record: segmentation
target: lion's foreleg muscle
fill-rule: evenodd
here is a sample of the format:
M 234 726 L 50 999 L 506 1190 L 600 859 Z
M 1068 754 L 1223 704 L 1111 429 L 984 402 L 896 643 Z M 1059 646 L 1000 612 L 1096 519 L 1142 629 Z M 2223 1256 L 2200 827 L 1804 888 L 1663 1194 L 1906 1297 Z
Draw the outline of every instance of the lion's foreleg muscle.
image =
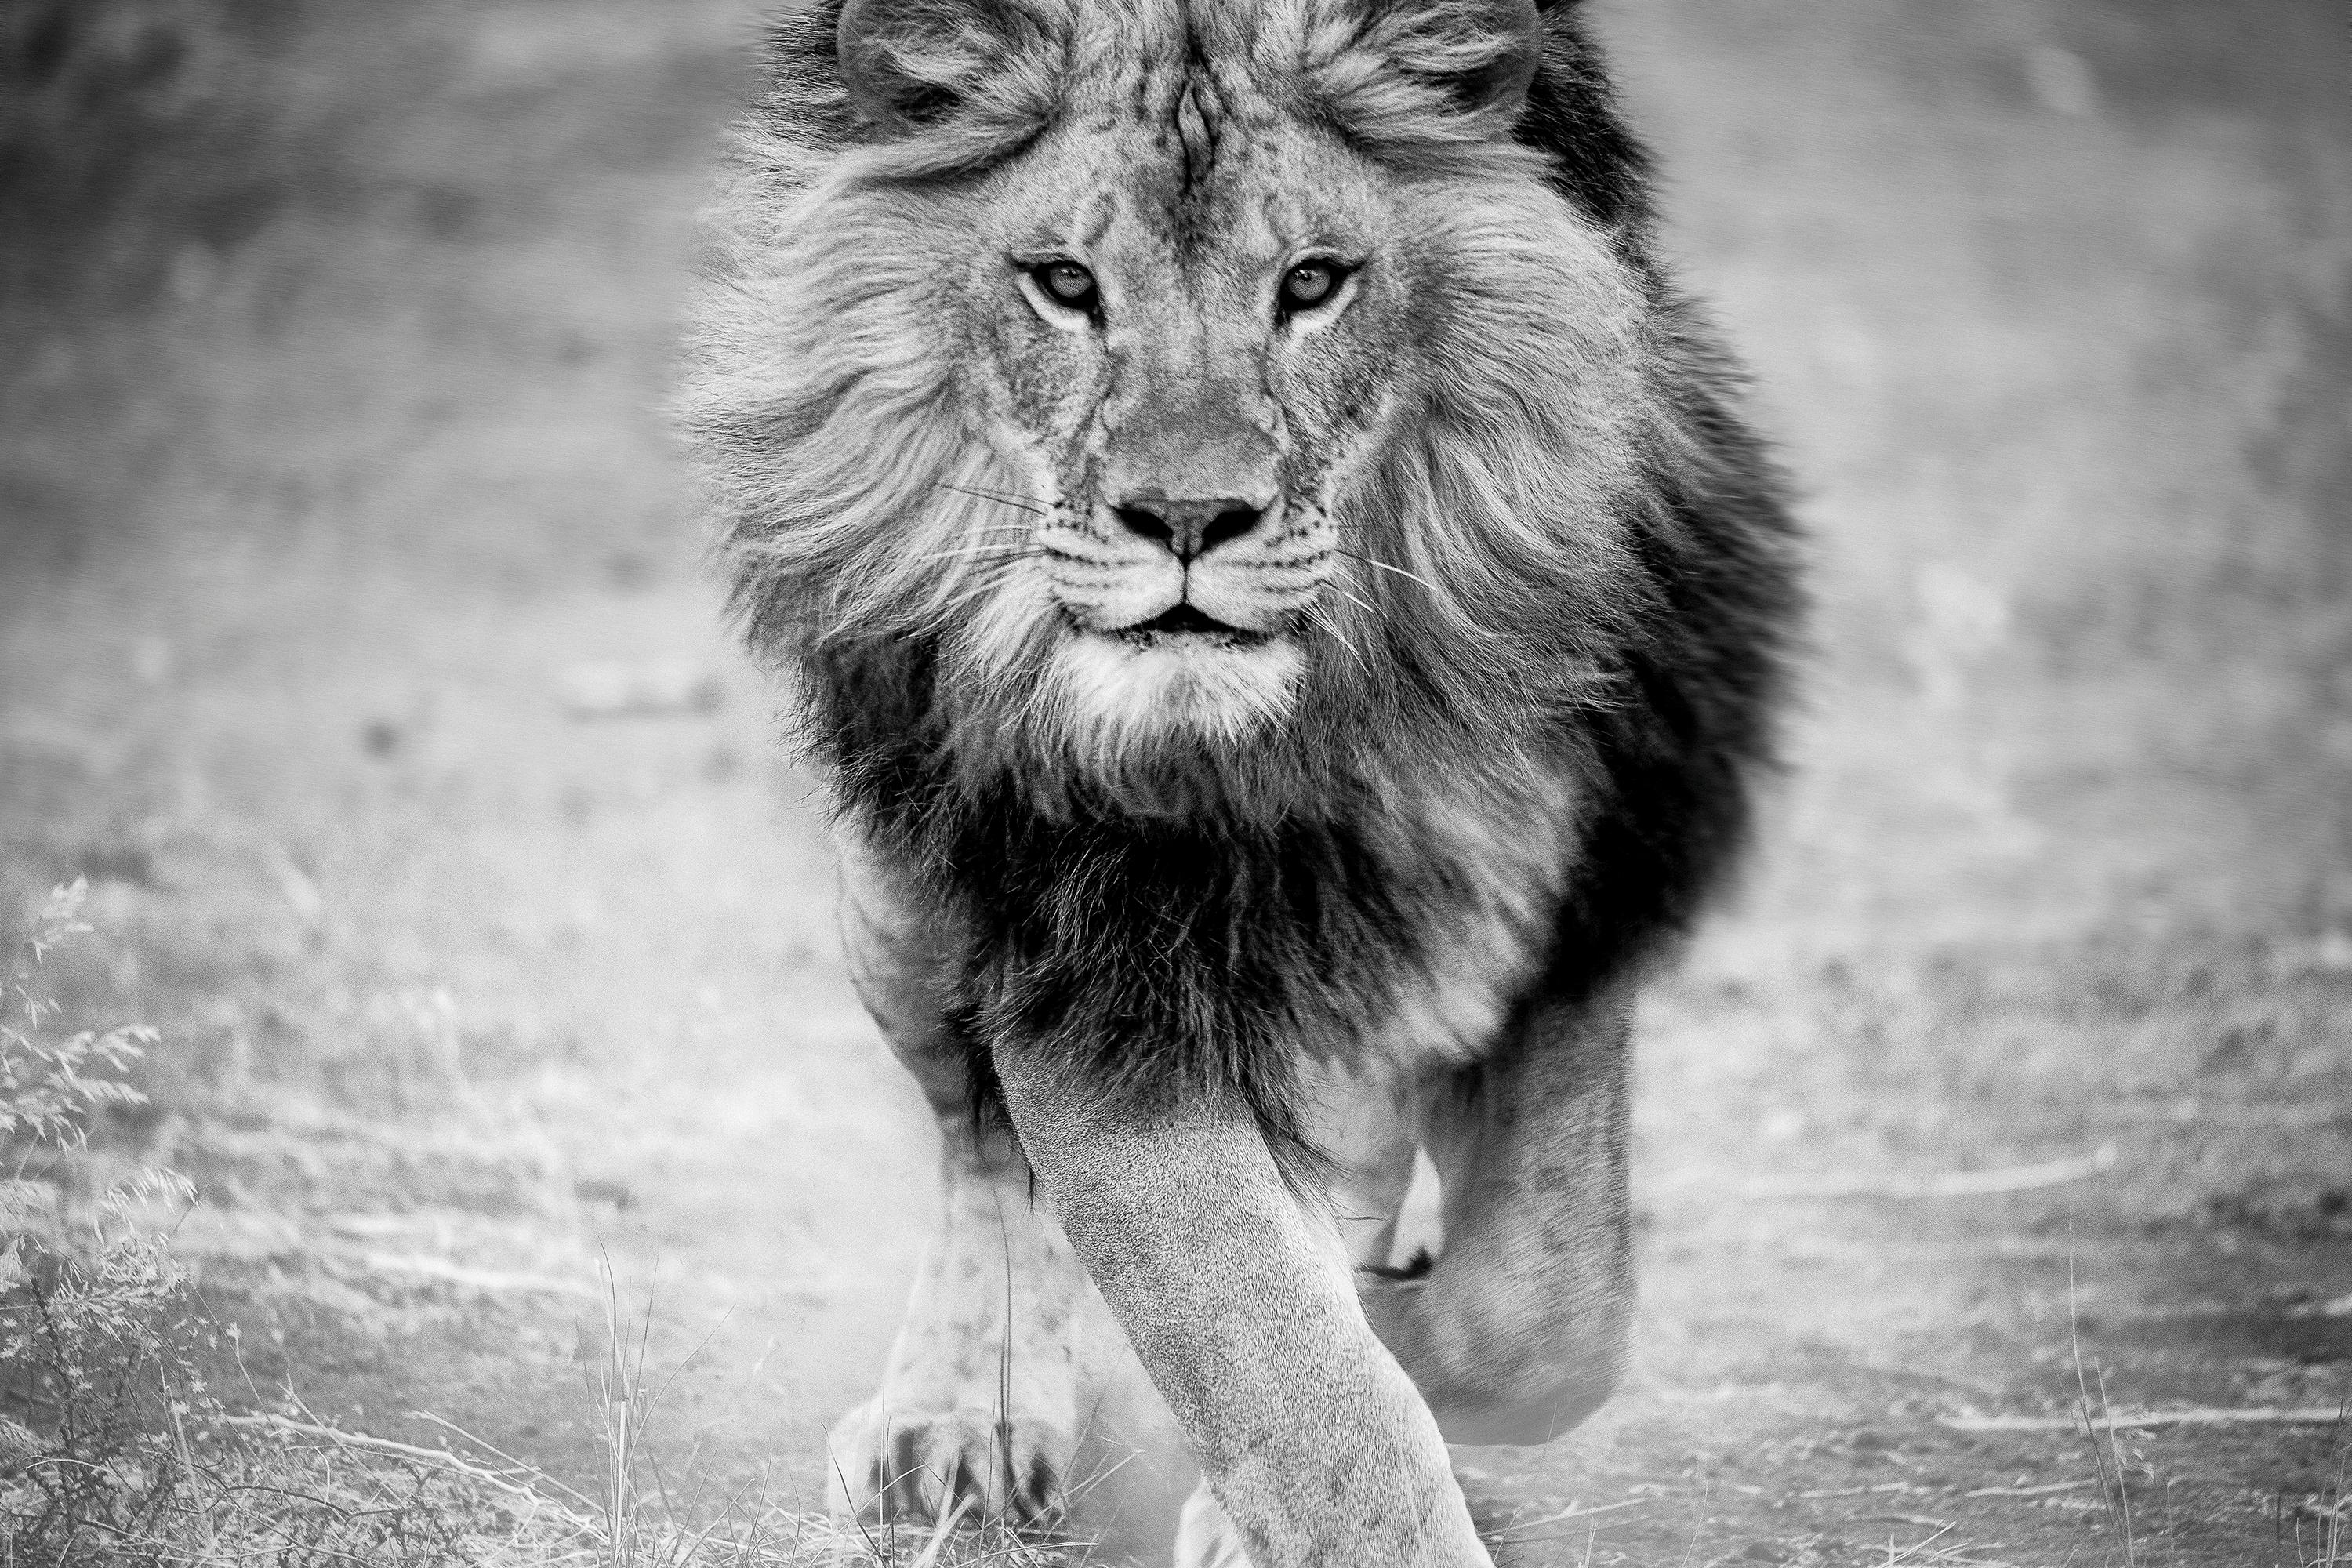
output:
M 1413 1281 L 1360 1276 L 1366 1312 L 1434 1412 L 1452 1443 L 1537 1445 L 1568 1430 L 1604 1401 L 1622 1373 L 1633 1300 L 1631 1240 L 1626 1183 L 1626 1062 L 1630 1005 L 1616 995 L 1579 1007 L 1537 1006 L 1489 1059 L 1433 1087 L 1424 1113 L 1423 1139 L 1443 1183 L 1444 1251 L 1428 1275 Z
M 938 1006 L 939 931 L 877 868 L 852 857 L 845 871 L 842 926 L 855 981 L 888 1044 L 921 1086 L 938 1119 L 941 1140 L 942 1226 L 927 1249 L 878 1394 L 844 1417 L 831 1436 L 835 1510 L 936 1520 L 966 1498 L 982 1513 L 1037 1520 L 1057 1509 L 1076 1441 L 1075 1321 L 1087 1289 L 1083 1269 L 1051 1213 L 1035 1202 L 1027 1162 L 1012 1138 L 974 1129 L 961 1060 L 942 1040 Z
M 1149 1116 L 1107 1106 L 1047 1055 L 1001 1045 L 995 1059 L 1016 1126 L 1071 1241 L 1188 1436 L 1211 1488 L 1241 1537 L 1254 1568 L 1430 1568 L 1487 1565 L 1433 1420 L 1408 1378 L 1372 1332 L 1355 1297 L 1349 1261 L 1333 1227 L 1292 1197 L 1255 1121 L 1243 1109 L 1203 1104 Z

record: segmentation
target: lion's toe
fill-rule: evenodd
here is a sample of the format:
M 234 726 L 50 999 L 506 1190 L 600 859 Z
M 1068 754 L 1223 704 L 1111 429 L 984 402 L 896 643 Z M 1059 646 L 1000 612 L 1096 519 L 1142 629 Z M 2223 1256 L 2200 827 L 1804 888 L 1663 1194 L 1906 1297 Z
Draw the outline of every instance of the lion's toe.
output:
M 833 1468 L 830 1506 L 835 1516 L 929 1523 L 956 1513 L 967 1523 L 993 1519 L 1032 1524 L 1050 1520 L 1062 1510 L 1065 1474 L 1075 1442 L 1058 1423 L 1017 1417 L 1002 1422 L 992 1410 L 966 1408 L 942 1412 L 887 1411 L 877 1398 L 856 1409 L 836 1425 L 829 1443 Z

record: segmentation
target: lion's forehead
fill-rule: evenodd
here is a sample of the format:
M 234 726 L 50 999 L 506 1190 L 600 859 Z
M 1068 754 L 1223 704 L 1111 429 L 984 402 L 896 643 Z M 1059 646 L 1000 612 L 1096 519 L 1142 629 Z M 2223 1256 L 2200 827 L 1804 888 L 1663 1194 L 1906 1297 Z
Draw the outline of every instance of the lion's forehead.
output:
M 1148 121 L 1128 118 L 1068 123 L 1016 179 L 1007 211 L 1014 247 L 1040 254 L 1064 248 L 1121 268 L 1209 278 L 1230 272 L 1250 274 L 1311 244 L 1353 248 L 1379 221 L 1380 205 L 1359 179 L 1318 159 L 1308 132 L 1276 121 L 1210 146 L 1196 144 Z
M 1283 109 L 1279 84 L 1230 38 L 1220 48 L 1218 29 L 1198 26 L 1201 15 L 1222 16 L 1221 5 L 1166 7 L 1192 15 L 1196 26 L 1120 36 L 1108 43 L 1098 68 L 1076 71 L 1061 121 L 1064 138 L 1089 174 L 1116 175 L 1089 191 L 1071 190 L 1073 226 L 1094 244 L 1133 235 L 1176 254 L 1276 249 L 1326 226 L 1347 205 L 1352 184 L 1328 164 L 1339 145 Z
M 1296 61 L 1285 63 L 1282 50 L 1265 50 L 1260 41 L 1281 28 L 1282 0 L 1093 0 L 1066 13 L 1070 102 L 1088 111 L 1171 123 L 1180 113 L 1203 116 L 1211 130 L 1229 120 L 1244 122 L 1273 115 L 1275 100 L 1296 70 Z

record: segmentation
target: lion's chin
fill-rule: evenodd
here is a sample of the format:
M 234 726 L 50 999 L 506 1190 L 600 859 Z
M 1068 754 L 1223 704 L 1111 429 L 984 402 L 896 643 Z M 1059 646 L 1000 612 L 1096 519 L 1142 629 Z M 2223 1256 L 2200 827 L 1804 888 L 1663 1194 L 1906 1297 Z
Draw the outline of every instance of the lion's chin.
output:
M 1306 659 L 1287 636 L 1237 637 L 1208 633 L 1154 634 L 1143 637 L 1075 631 L 1055 649 L 1051 668 L 1052 699 L 1082 750 L 1107 763 L 1130 765 L 1168 742 L 1237 743 L 1289 717 Z

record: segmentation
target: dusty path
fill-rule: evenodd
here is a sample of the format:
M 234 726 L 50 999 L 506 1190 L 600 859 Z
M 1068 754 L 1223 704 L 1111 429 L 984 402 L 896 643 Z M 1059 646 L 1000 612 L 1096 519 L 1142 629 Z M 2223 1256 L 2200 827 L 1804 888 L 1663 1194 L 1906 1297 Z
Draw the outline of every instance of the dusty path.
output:
M 2342 408 L 2352 376 L 2352 167 L 2339 18 L 2275 0 L 2227 25 L 2189 7 L 1800 4 L 1755 12 L 1684 3 L 1610 10 L 1638 119 L 1664 145 L 1690 268 L 1750 353 L 1822 541 L 1822 667 L 1767 858 L 1746 898 L 1644 1012 L 1637 1153 L 1646 1300 L 1633 1383 L 1596 1422 L 1539 1453 L 1464 1455 L 1473 1493 L 1528 1563 L 2124 1562 L 2079 1435 L 1955 1430 L 1954 1416 L 2064 1412 L 2080 1355 L 2115 1405 L 2334 1408 L 2352 1387 L 2352 630 Z M 270 200 L 137 248 L 119 277 L 1 301 L 0 868 L 7 897 L 87 871 L 105 940 L 70 976 L 82 1011 L 163 1024 L 159 1118 L 121 1131 L 203 1175 L 215 1195 L 186 1237 L 220 1303 L 323 1415 L 414 1435 L 423 1407 L 561 1470 L 593 1470 L 595 1417 L 575 1355 L 599 1248 L 652 1320 L 651 1361 L 693 1360 L 666 1395 L 662 1451 L 709 1480 L 814 1496 L 823 1423 L 868 1388 L 928 1215 L 929 1133 L 848 997 L 830 934 L 831 863 L 806 779 L 769 758 L 774 701 L 725 643 L 656 417 L 701 164 L 735 84 L 730 8 L 499 1 L 430 22 L 333 4 L 300 50 L 341 150 Z M 2308 1561 L 2337 1439 L 2322 1426 L 2149 1429 L 2125 1445 L 2137 1560 L 2238 1565 Z M 1769 1196 L 1791 1173 L 1887 1184 L 2083 1157 L 2112 1145 L 2114 1161 L 2081 1181 L 1977 1196 Z M 657 687 L 714 677 L 717 698 L 655 716 L 577 718 L 604 661 Z M 1181 1474 L 1135 1464 L 1130 1542 Z

